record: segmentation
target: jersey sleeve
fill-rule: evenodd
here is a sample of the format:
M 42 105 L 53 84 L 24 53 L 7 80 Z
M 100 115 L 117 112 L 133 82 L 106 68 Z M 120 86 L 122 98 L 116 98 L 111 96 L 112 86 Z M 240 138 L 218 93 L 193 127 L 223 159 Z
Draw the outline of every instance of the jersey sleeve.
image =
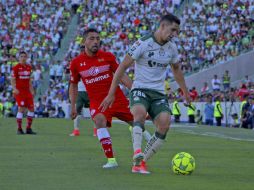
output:
M 34 68 L 30 65 L 29 64 L 30 70 L 30 78 L 32 78 L 34 74 L 33 69 Z
M 172 64 L 175 64 L 179 62 L 179 56 L 177 48 L 177 47 L 174 43 L 173 47 L 174 45 L 173 49 L 172 60 Z
M 141 40 L 139 40 L 135 42 L 130 48 L 128 52 L 129 57 L 130 56 L 135 60 L 139 59 L 141 56 L 143 52 L 142 49 L 143 51 L 142 44 L 143 44 Z
M 113 72 L 115 72 L 117 69 L 119 65 L 116 60 L 116 57 L 111 53 L 108 54 L 108 55 L 110 63 L 110 66 Z
M 12 69 L 12 71 L 11 75 L 13 78 L 17 78 L 18 76 L 18 70 L 16 66 L 15 65 Z
M 80 80 L 80 76 L 77 70 L 77 65 L 74 59 L 72 62 L 71 60 L 70 67 L 70 82 L 75 84 L 79 84 L 78 83 Z

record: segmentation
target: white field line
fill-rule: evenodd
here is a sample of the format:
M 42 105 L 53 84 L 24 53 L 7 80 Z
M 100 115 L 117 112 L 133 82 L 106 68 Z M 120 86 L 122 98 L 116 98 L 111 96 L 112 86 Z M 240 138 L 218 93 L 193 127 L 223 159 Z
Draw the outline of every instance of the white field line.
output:
M 194 124 L 190 124 L 186 123 L 187 124 L 182 123 L 180 124 L 171 124 L 170 128 L 171 127 L 176 128 L 174 127 L 179 128 L 183 128 L 181 127 L 185 128 L 187 127 L 190 128 L 198 127 Z M 122 124 L 126 124 L 126 122 L 120 120 L 114 119 L 116 120 L 112 120 L 112 123 Z M 145 122 L 145 125 L 154 125 L 152 121 L 148 120 Z
M 198 135 L 207 136 L 220 138 L 234 140 L 241 141 L 245 141 L 254 142 L 254 139 L 250 139 L 233 137 L 226 135 L 218 133 L 212 132 L 196 132 L 190 129 L 181 129 L 177 131 L 189 134 Z

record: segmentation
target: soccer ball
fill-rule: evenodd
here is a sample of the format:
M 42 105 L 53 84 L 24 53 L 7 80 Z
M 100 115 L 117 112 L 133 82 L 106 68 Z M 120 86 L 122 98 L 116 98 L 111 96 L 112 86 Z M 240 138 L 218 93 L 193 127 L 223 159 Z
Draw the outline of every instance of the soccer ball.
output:
M 177 174 L 188 175 L 192 173 L 195 169 L 195 160 L 193 156 L 188 153 L 184 152 L 180 152 L 175 155 L 172 160 L 172 168 L 174 173 Z

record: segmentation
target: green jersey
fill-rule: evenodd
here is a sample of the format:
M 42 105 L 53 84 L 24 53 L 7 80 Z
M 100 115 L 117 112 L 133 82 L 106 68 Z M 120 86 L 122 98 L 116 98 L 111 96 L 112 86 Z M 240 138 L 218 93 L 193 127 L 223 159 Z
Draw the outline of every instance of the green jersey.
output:
M 178 61 L 178 53 L 176 44 L 170 41 L 163 45 L 160 45 L 158 42 L 157 43 L 152 33 L 151 35 L 146 36 L 135 42 L 128 52 L 128 53 L 135 61 L 135 77 L 132 89 L 139 88 L 150 89 L 155 90 L 161 93 L 165 94 L 164 89 L 164 83 L 166 75 L 166 71 L 167 67 L 171 64 L 176 64 Z

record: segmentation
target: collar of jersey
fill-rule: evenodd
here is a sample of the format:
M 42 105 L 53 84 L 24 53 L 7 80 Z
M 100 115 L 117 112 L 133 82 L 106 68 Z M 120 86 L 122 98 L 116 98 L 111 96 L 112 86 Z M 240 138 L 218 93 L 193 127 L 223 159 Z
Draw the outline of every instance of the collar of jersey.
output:
M 166 42 L 163 44 L 159 43 L 156 39 L 154 35 L 154 33 L 152 33 L 152 37 L 155 43 L 156 42 L 159 46 L 163 46 L 168 42 Z
M 100 50 L 98 50 L 96 54 L 93 56 L 91 56 L 87 55 L 85 51 L 83 51 L 83 55 L 89 58 L 92 58 L 100 56 L 99 55 Z

